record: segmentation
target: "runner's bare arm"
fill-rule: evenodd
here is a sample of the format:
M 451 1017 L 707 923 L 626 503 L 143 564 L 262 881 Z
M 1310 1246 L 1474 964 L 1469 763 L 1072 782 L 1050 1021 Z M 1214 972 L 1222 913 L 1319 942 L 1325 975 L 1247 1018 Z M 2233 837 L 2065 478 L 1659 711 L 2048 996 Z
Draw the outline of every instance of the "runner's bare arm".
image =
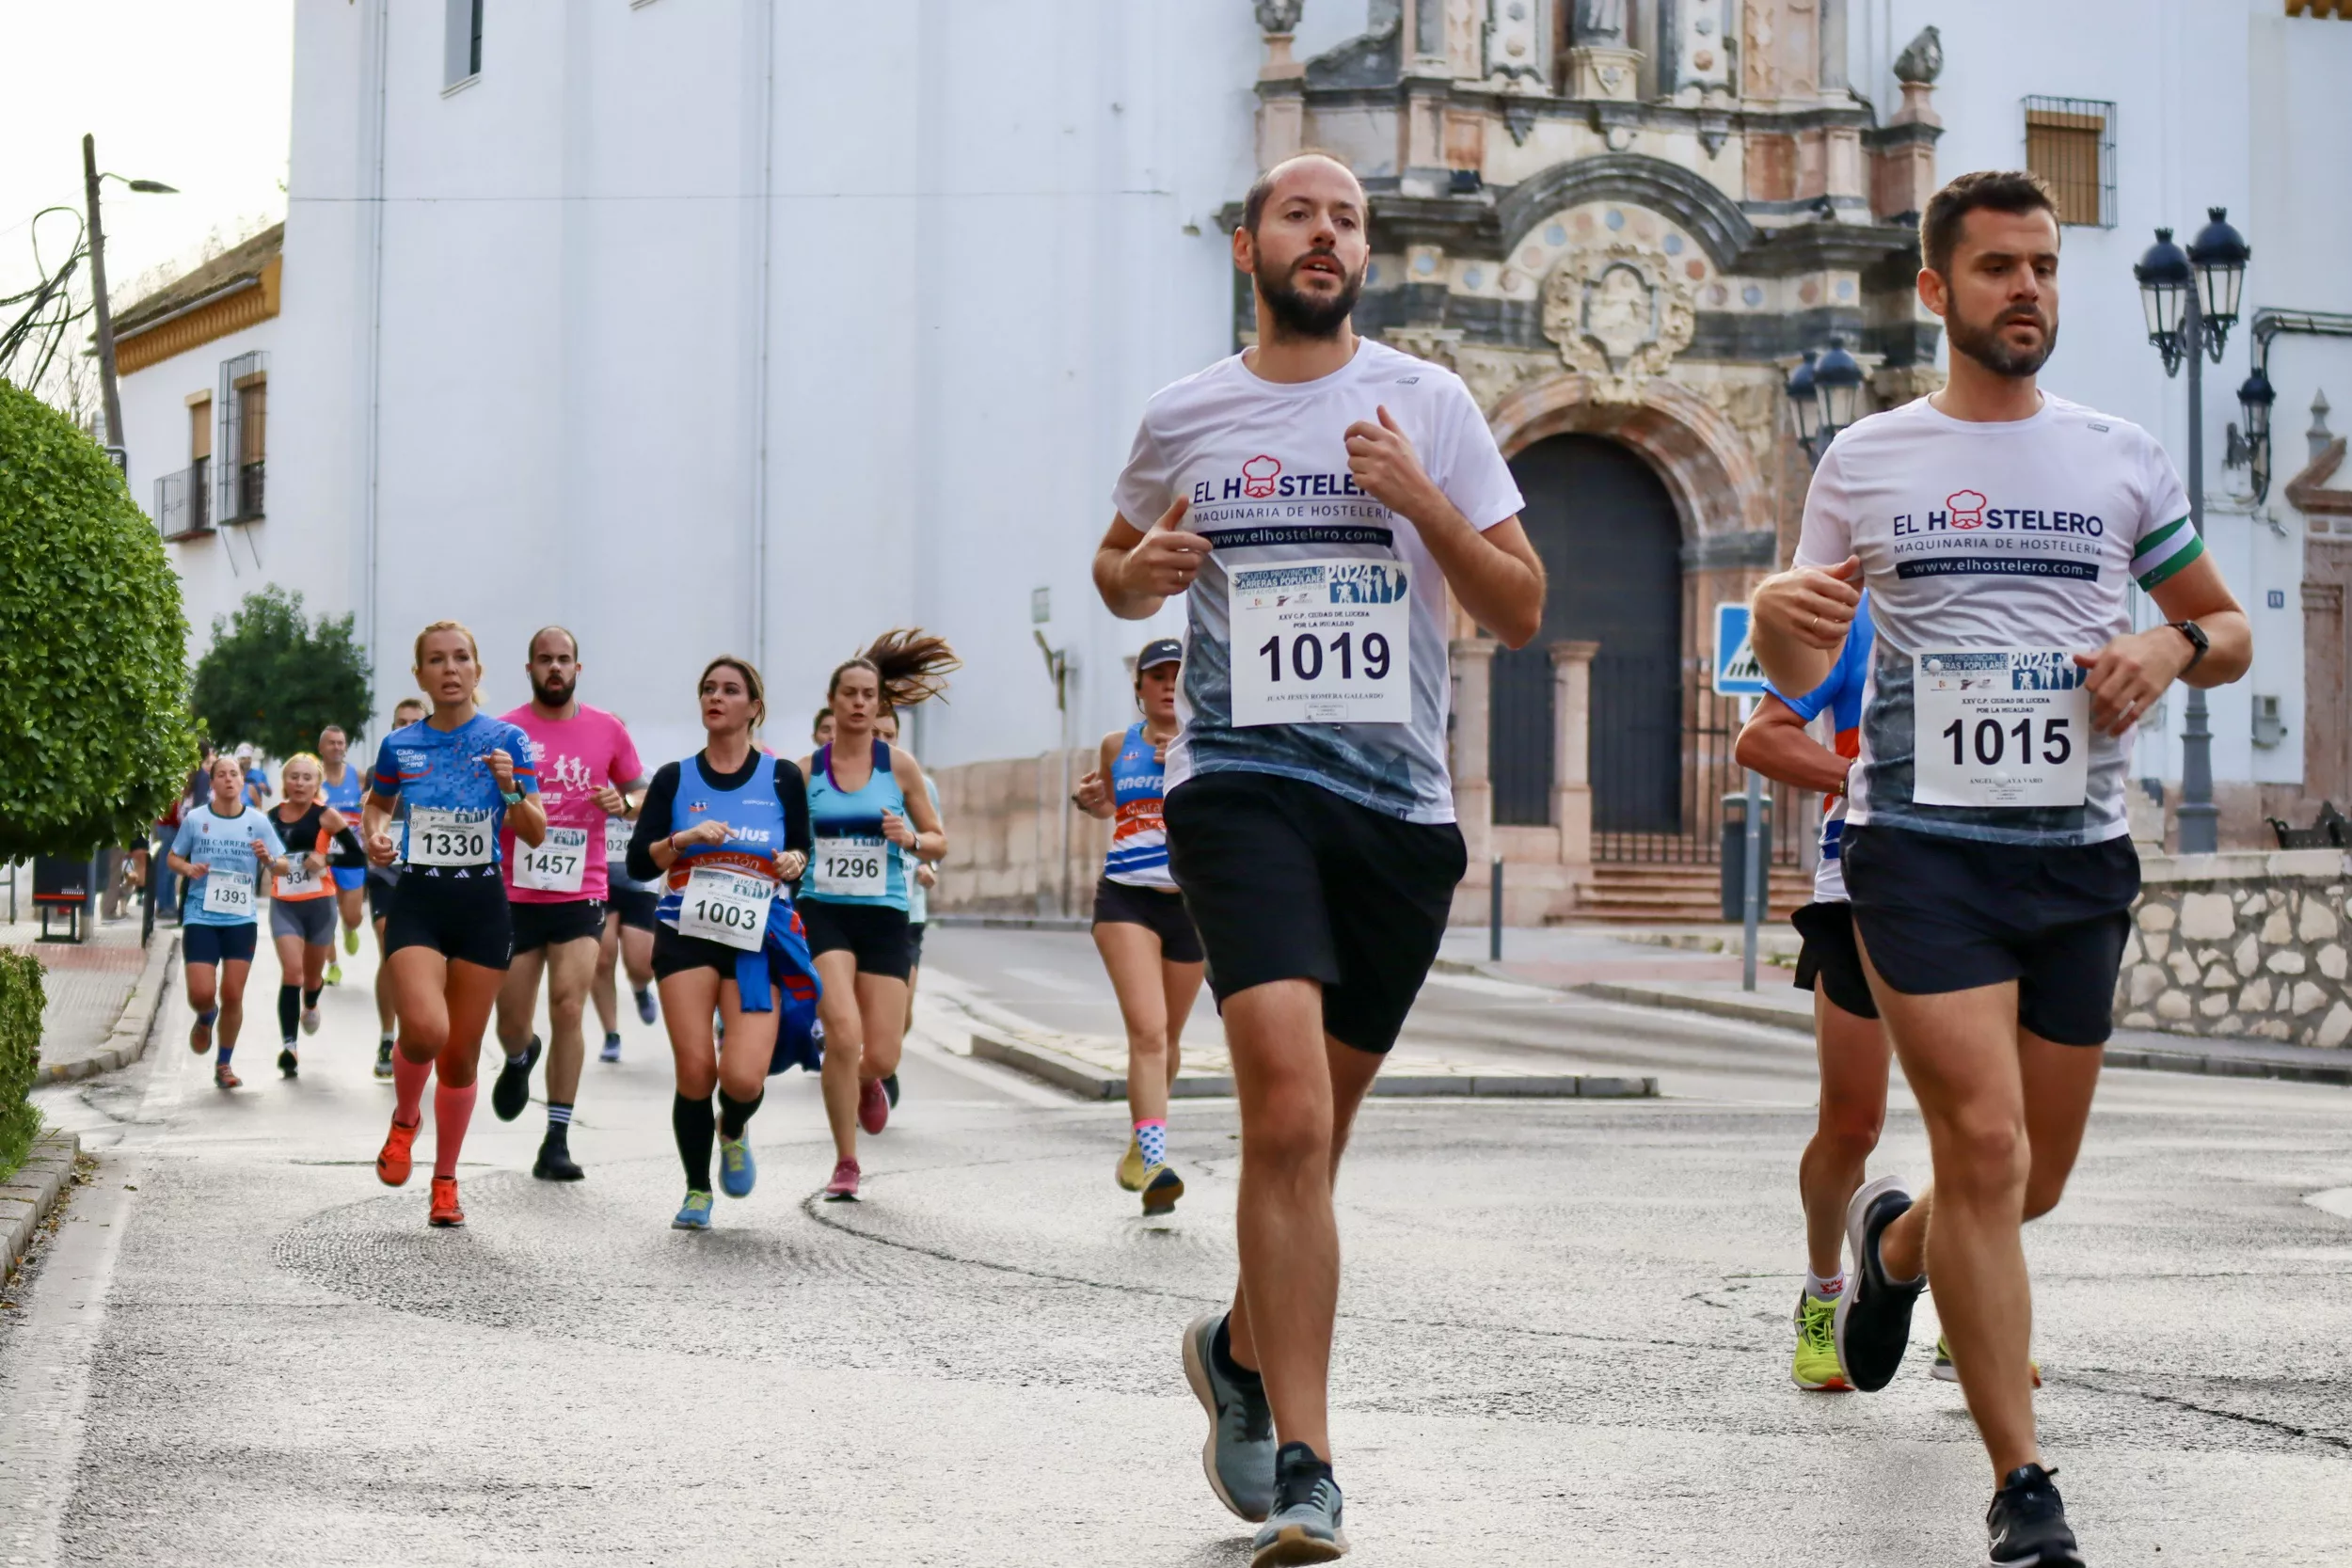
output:
M 1776 695 L 1766 693 L 1737 738 L 1734 754 L 1740 765 L 1775 782 L 1826 794 L 1843 793 L 1851 761 L 1824 747 L 1807 732 L 1806 721 Z
M 1117 756 L 1124 739 L 1124 731 L 1115 731 L 1105 735 L 1099 749 L 1098 768 L 1082 776 L 1073 798 L 1081 810 L 1099 819 L 1107 819 L 1115 813 L 1114 798 L 1109 780 Z
M 2193 620 L 2207 636 L 2209 652 L 2189 670 L 2193 648 L 2186 636 L 2169 624 L 2116 638 L 2093 655 L 2076 655 L 2076 662 L 2090 669 L 2085 684 L 2092 696 L 2094 727 L 2120 736 L 2140 721 L 2174 680 L 2208 689 L 2233 682 L 2245 673 L 2250 662 L 2250 626 L 2208 551 L 2158 585 L 2150 594 L 2168 623 Z
M 388 865 L 396 858 L 397 848 L 387 831 L 395 808 L 395 801 L 371 790 L 363 804 L 360 838 L 368 858 L 375 865 Z
M 1514 650 L 1525 646 L 1540 630 L 1545 593 L 1544 570 L 1517 515 L 1481 532 L 1426 473 L 1408 437 L 1384 405 L 1375 420 L 1355 422 L 1344 432 L 1351 473 L 1364 491 L 1413 525 L 1458 600 L 1475 622 Z
M 920 860 L 934 863 L 947 857 L 947 838 L 944 823 L 926 788 L 922 768 L 912 755 L 892 747 L 893 774 L 905 799 L 916 838 L 911 847 Z
M 1093 578 L 1104 603 L 1114 615 L 1130 620 L 1149 618 L 1170 596 L 1186 592 L 1212 546 L 1208 538 L 1180 529 L 1189 503 L 1180 497 L 1147 531 L 1137 530 L 1122 515 L 1115 515 L 1094 559 Z
M 518 839 L 534 848 L 544 842 L 548 824 L 544 805 L 534 791 L 524 794 L 521 800 L 507 808 L 507 817 Z M 501 792 L 514 793 L 516 787 L 512 756 L 501 748 L 494 748 L 485 756 L 497 784 Z
M 1851 557 L 1832 571 L 1801 566 L 1767 577 L 1751 596 L 1751 645 L 1768 679 L 1783 690 L 1809 692 L 1830 676 L 1846 639 L 1861 596 L 1861 568 L 1858 559 Z

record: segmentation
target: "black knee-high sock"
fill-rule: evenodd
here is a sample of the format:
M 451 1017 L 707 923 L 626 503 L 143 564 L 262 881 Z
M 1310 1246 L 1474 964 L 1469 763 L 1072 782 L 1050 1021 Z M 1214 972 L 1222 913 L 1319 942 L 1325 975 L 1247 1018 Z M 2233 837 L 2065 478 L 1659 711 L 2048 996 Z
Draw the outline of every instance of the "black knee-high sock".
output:
M 715 1124 L 711 1101 L 707 1099 L 691 1099 L 681 1094 L 674 1094 L 673 1112 L 674 1132 L 689 1191 L 712 1192 L 710 1170 Z
M 297 1037 L 301 992 L 299 985 L 281 985 L 278 990 L 278 1014 L 281 1028 L 281 1038 L 290 1042 Z
M 718 1096 L 720 1107 L 719 1130 L 722 1135 L 730 1140 L 739 1139 L 752 1117 L 764 1101 L 764 1089 L 748 1101 L 736 1100 L 722 1087 Z
M 315 1008 L 322 994 L 324 987 L 318 988 L 305 988 L 303 991 L 303 1001 L 305 1008 Z

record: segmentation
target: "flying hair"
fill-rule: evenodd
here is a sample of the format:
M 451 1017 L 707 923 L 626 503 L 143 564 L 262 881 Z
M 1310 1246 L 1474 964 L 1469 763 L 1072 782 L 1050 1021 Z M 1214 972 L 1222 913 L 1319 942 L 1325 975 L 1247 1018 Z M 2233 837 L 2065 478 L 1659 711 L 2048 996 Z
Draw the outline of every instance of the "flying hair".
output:
M 961 667 L 961 661 L 946 640 L 916 628 L 896 628 L 880 636 L 860 655 L 836 666 L 828 682 L 828 700 L 836 692 L 842 675 L 852 668 L 865 668 L 875 673 L 883 709 L 908 707 L 945 694 L 946 675 Z

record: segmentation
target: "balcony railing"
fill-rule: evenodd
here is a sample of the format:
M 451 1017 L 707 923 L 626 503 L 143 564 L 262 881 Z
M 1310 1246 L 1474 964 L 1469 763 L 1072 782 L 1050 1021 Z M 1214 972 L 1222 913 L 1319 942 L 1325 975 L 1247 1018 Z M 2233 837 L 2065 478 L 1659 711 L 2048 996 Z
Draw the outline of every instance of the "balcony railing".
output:
M 209 458 L 197 458 L 185 470 L 163 476 L 156 481 L 155 518 L 162 537 L 169 541 L 210 531 L 209 499 Z
M 264 461 L 257 460 L 242 464 L 233 479 L 236 505 L 235 515 L 223 520 L 230 522 L 246 522 L 264 518 Z

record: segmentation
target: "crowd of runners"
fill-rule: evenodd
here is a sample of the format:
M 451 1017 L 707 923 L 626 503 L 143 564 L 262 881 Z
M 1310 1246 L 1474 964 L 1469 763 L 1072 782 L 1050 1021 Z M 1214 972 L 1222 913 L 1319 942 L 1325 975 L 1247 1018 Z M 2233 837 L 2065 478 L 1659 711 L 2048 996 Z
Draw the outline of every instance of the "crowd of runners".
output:
M 2084 1561 L 2036 1438 L 2030 1293 L 2020 1227 L 2058 1204 L 2084 1135 L 2138 871 L 2122 811 L 2125 737 L 2176 679 L 2213 686 L 2246 671 L 2249 626 L 2195 530 L 2173 466 L 2147 433 L 2038 387 L 2057 335 L 2058 230 L 2049 190 L 2032 175 L 1995 171 L 1954 180 L 1921 216 L 1919 293 L 1952 348 L 1945 388 L 1841 432 L 1813 477 L 1794 563 L 1754 592 L 1754 648 L 1773 687 L 1739 740 L 1744 764 L 1829 801 L 1796 982 L 1816 994 L 1819 1123 L 1796 1167 L 1806 1248 L 1790 1375 L 1804 1391 L 1880 1390 L 1905 1360 L 1913 1307 L 1932 1278 L 1944 1328 L 1930 1371 L 1961 1386 L 1992 1465 L 1988 1561 L 2001 1568 Z M 1158 1215 L 1184 1196 L 1168 1124 L 1184 1026 L 1205 982 L 1220 1012 L 1239 1107 L 1238 1271 L 1230 1304 L 1183 1329 L 1181 1366 L 1209 1421 L 1202 1464 L 1216 1498 L 1256 1527 L 1254 1565 L 1328 1561 L 1347 1549 L 1327 1400 L 1341 1260 L 1332 1186 L 1357 1113 L 1431 968 L 1466 864 L 1447 763 L 1448 641 L 1456 612 L 1513 648 L 1539 634 L 1547 589 L 1511 469 L 1460 379 L 1352 330 L 1370 254 L 1364 192 L 1343 164 L 1309 153 L 1259 177 L 1232 244 L 1258 307 L 1257 341 L 1149 400 L 1092 569 L 1104 606 L 1133 621 L 1182 603 L 1185 636 L 1150 640 L 1134 661 L 1135 721 L 1105 736 L 1074 803 L 1112 826 L 1091 931 L 1126 1031 L 1129 1134 L 1114 1180 Z M 417 684 L 361 779 L 339 730 L 280 769 L 281 796 L 222 755 L 170 846 L 184 894 L 190 1040 L 229 1089 L 262 901 L 278 958 L 282 1073 L 366 915 L 380 949 L 378 1073 L 395 1085 L 378 1178 L 403 1185 L 433 1088 L 432 1225 L 463 1224 L 456 1175 L 485 1036 L 496 1034 L 495 1115 L 520 1117 L 543 1056 L 547 1123 L 533 1175 L 580 1180 L 569 1138 L 595 1006 L 606 1063 L 620 1059 L 619 981 L 672 1045 L 682 1229 L 709 1228 L 715 1192 L 748 1196 L 758 1174 L 748 1133 L 772 1071 L 817 1070 L 835 1151 L 825 1196 L 859 1197 L 862 1145 L 890 1126 L 934 869 L 950 852 L 936 787 L 898 739 L 898 716 L 939 694 L 957 658 L 937 637 L 893 631 L 831 672 L 805 753 L 769 751 L 762 673 L 723 654 L 695 683 L 704 746 L 648 770 L 618 717 L 580 702 L 581 645 L 551 625 L 524 651 L 532 700 L 498 718 L 476 708 L 483 656 L 465 626 L 443 620 L 415 639 Z M 1926 1124 L 1934 1180 L 1867 1180 L 1898 1058 Z M 2030 503 L 2003 529 L 1951 519 L 1943 498 L 2004 485 Z M 2135 582 L 2162 623 L 2132 630 Z

